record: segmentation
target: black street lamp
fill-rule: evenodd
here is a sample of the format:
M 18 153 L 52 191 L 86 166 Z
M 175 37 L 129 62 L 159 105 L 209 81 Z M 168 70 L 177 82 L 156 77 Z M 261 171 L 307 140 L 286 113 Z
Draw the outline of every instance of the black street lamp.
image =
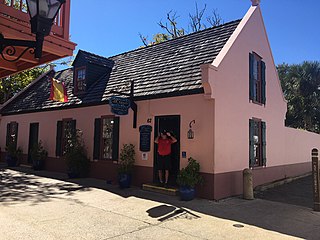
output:
M 6 39 L 0 32 L 0 52 L 3 59 L 10 62 L 14 62 L 20 59 L 23 54 L 29 50 L 37 59 L 41 58 L 43 45 L 44 37 L 49 35 L 55 18 L 59 11 L 59 10 L 66 0 L 27 0 L 28 11 L 30 16 L 31 30 L 32 33 L 36 34 L 36 41 L 24 40 L 10 39 Z M 16 55 L 16 47 L 27 47 L 14 59 L 9 59 L 4 56 L 4 53 L 12 57 Z

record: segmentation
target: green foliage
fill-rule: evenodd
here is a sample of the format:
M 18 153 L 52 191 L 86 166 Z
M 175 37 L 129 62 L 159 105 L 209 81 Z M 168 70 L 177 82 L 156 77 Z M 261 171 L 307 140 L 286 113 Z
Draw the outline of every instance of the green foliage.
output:
M 288 102 L 288 109 L 286 117 L 286 125 L 290 127 L 304 129 L 318 133 L 320 133 L 320 66 L 320 62 L 315 61 L 310 63 L 306 61 L 301 64 L 292 64 L 294 65 L 282 64 L 278 65 L 278 72 L 285 98 Z
M 78 128 L 76 132 L 76 133 L 71 139 L 66 147 L 66 151 L 64 155 L 65 160 L 67 165 L 68 171 L 75 173 L 79 175 L 79 177 L 85 177 L 88 175 L 90 167 L 90 160 L 87 156 L 87 153 L 83 138 L 82 133 Z
M 32 160 L 34 161 L 37 160 L 43 160 L 43 161 L 47 158 L 48 154 L 48 153 L 44 148 L 42 144 L 42 141 L 38 141 L 40 142 L 34 144 L 30 152 Z
M 48 66 L 46 65 L 47 66 L 38 67 L 21 72 L 11 76 L 0 79 L 0 103 L 3 103 L 19 92 L 23 89 L 35 79 L 43 73 L 49 70 Z
M 16 148 L 16 144 L 12 142 L 7 145 L 9 146 L 6 146 L 5 150 L 7 151 L 8 155 L 14 158 L 17 158 L 19 160 L 21 159 L 23 152 L 22 148 L 20 147 Z
M 135 146 L 132 144 L 124 144 L 120 152 L 120 157 L 118 171 L 120 173 L 132 173 L 133 168 L 135 160 Z
M 184 168 L 181 169 L 179 174 L 178 175 L 177 179 L 177 183 L 181 186 L 194 188 L 196 185 L 202 183 L 203 179 L 200 174 L 200 165 L 196 160 L 191 157 L 188 160 L 188 165 Z

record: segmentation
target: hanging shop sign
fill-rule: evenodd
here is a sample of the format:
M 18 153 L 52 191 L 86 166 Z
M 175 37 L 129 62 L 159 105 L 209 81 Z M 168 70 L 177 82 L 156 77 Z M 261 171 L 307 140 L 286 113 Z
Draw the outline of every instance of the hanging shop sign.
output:
M 129 108 L 131 107 L 130 100 L 127 98 L 118 97 L 112 96 L 114 97 L 110 97 L 109 102 L 109 103 L 111 107 L 111 112 L 116 115 L 127 115 L 128 113 Z
M 139 147 L 140 151 L 145 152 L 149 152 L 150 150 L 151 138 L 152 126 L 148 125 L 142 125 L 139 127 L 140 137 L 140 142 Z

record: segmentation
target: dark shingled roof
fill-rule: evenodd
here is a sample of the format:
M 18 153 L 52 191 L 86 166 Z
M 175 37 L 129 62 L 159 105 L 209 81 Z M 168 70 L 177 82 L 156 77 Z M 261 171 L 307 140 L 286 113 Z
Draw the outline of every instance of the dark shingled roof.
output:
M 98 65 L 103 66 L 112 67 L 113 65 L 111 60 L 110 62 L 110 59 L 104 57 L 91 53 L 87 52 L 83 50 L 79 50 L 76 59 L 73 61 L 76 62 L 78 57 L 78 56 L 82 55 L 87 62 Z
M 73 95 L 73 72 L 72 68 L 57 72 L 53 77 L 65 83 L 67 89 L 69 101 L 65 103 L 56 102 L 48 100 L 50 92 L 50 82 L 48 77 L 44 77 L 23 92 L 4 107 L 1 111 L 2 114 L 13 114 L 25 112 L 42 111 L 51 109 L 103 104 L 112 95 L 111 90 L 121 91 L 129 93 L 130 89 L 130 81 L 134 81 L 134 94 L 137 99 L 147 99 L 161 97 L 175 96 L 203 92 L 203 88 L 201 84 L 201 74 L 200 65 L 210 63 L 214 60 L 238 25 L 241 20 L 238 20 L 215 27 L 194 33 L 155 45 L 142 48 L 131 51 L 108 58 L 103 57 L 80 50 L 87 60 L 98 65 L 108 65 L 113 61 L 113 65 L 111 73 L 107 73 L 99 79 L 88 89 L 84 95 L 78 96 Z

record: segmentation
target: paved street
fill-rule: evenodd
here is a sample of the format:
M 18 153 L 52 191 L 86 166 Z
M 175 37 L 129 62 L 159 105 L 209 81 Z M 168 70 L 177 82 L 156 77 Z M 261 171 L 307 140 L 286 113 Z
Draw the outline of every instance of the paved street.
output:
M 136 188 L 121 191 L 117 186 L 107 185 L 104 181 L 93 179 L 83 179 L 72 182 L 68 182 L 64 174 L 52 173 L 41 171 L 37 177 L 32 171 L 24 172 L 2 168 L 0 172 L 1 181 L 0 190 L 0 216 L 1 230 L 0 239 L 42 239 L 148 239 L 272 239 L 320 239 L 320 213 L 315 212 L 309 207 L 303 205 L 286 203 L 261 199 L 246 201 L 239 198 L 231 198 L 217 202 L 199 199 L 189 202 L 182 202 L 176 197 L 165 196 L 155 193 L 146 192 Z
M 303 206 L 309 208 L 313 208 L 313 203 L 312 180 L 312 176 L 310 175 L 305 177 L 297 179 L 290 183 L 277 186 L 269 189 L 265 191 L 262 191 L 256 194 L 256 197 L 268 200 L 285 203 L 292 204 L 299 206 Z

